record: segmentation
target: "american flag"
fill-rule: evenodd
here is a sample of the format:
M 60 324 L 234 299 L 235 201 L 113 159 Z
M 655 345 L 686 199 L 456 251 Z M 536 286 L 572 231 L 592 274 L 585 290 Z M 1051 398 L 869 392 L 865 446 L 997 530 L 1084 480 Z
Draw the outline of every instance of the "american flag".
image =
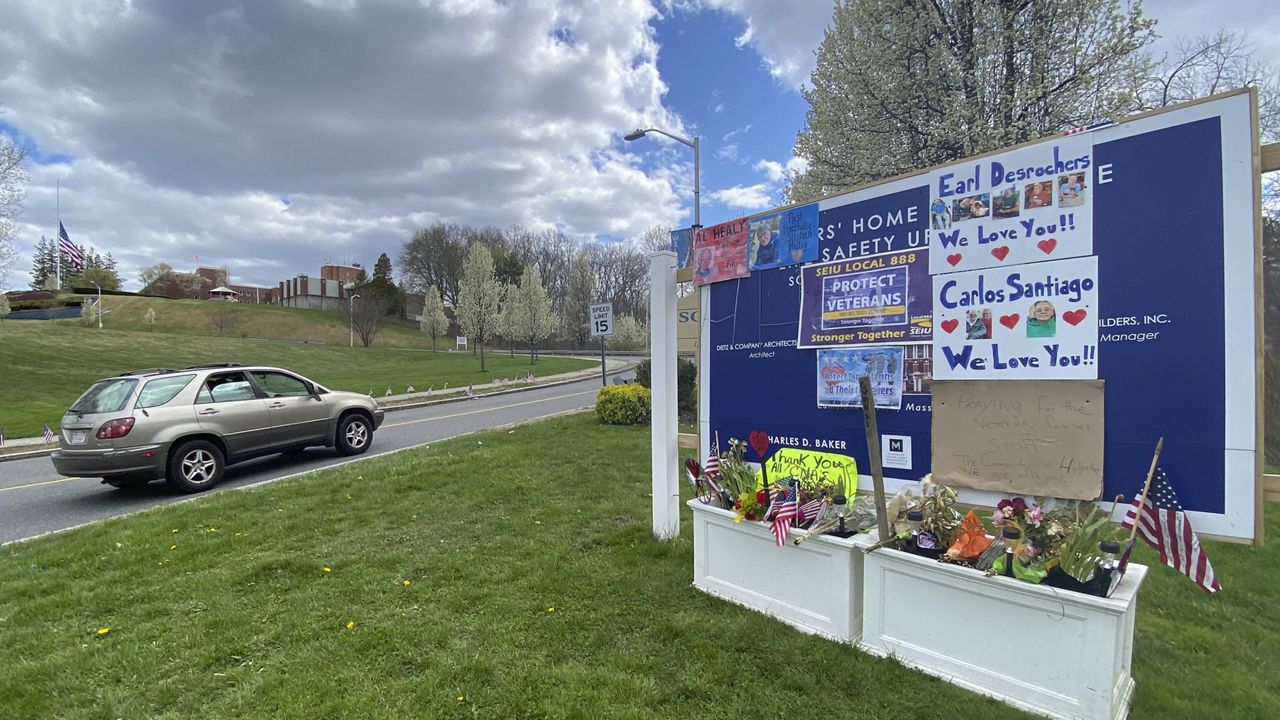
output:
M 1189 577 L 1208 592 L 1213 593 L 1221 589 L 1214 572 L 1178 499 L 1163 470 L 1158 468 L 1149 488 L 1147 502 L 1143 504 L 1142 514 L 1137 523 L 1138 527 L 1137 534 L 1158 551 L 1162 562 Z M 1138 502 L 1136 498 L 1121 525 L 1128 529 L 1134 526 Z
M 43 439 L 46 444 L 54 442 L 55 438 L 55 434 L 47 423 L 43 423 Z
M 771 529 L 778 547 L 784 546 L 793 519 L 797 517 L 798 510 L 797 506 L 796 487 L 793 483 L 787 486 L 786 490 L 778 496 L 766 515 L 766 519 L 772 519 Z
M 67 257 L 69 264 L 78 269 L 82 269 L 84 264 L 84 256 L 80 249 L 70 240 L 65 228 L 59 220 L 59 239 L 58 244 L 60 252 Z
M 804 504 L 799 507 L 797 517 L 797 522 L 802 523 L 806 521 L 815 519 L 823 504 L 823 501 L 820 497 Z
M 703 467 L 703 475 L 718 476 L 720 473 L 720 465 L 718 456 L 712 451 L 708 456 L 706 462 Z

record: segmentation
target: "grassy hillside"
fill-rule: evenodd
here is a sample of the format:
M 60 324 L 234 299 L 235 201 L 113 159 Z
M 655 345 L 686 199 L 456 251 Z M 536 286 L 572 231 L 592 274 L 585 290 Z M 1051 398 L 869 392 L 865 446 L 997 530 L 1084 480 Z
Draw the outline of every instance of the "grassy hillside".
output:
M 312 310 L 271 305 L 121 296 L 107 296 L 103 298 L 104 327 L 109 329 L 146 331 L 145 316 L 148 309 L 155 309 L 156 323 L 152 332 L 188 335 L 274 338 L 295 339 L 346 345 L 349 341 L 349 328 L 345 313 L 329 310 Z M 412 323 L 397 319 L 390 319 L 373 342 L 375 346 L 431 348 L 431 338 L 421 333 Z M 214 322 L 214 317 L 220 311 L 230 312 L 229 324 L 220 332 Z M 442 349 L 452 345 L 452 338 L 441 338 L 437 344 Z M 79 320 L 57 321 L 64 325 L 81 325 Z
M 417 390 L 486 382 L 496 377 L 515 377 L 531 372 L 543 376 L 594 366 L 593 362 L 563 358 L 542 358 L 532 367 L 527 356 L 510 357 L 499 351 L 486 356 L 488 373 L 479 372 L 479 360 L 470 354 L 403 348 L 308 344 L 224 337 L 181 336 L 170 333 L 105 329 L 87 328 L 78 323 L 0 321 L 0 425 L 9 437 L 38 436 L 42 422 L 56 423 L 73 401 L 95 380 L 121 372 L 148 367 L 178 367 L 207 362 L 233 362 L 281 366 L 303 374 L 333 389 L 382 394 L 389 385 L 399 394 L 411 383 Z

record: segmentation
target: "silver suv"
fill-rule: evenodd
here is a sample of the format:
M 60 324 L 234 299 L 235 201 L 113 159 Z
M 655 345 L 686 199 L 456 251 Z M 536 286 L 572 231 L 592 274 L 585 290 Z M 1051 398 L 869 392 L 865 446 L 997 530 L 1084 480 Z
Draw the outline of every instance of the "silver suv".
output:
M 175 369 L 140 370 L 96 382 L 73 405 L 61 421 L 59 447 L 51 457 L 60 475 L 100 477 L 115 487 L 138 486 L 162 477 L 181 491 L 191 493 L 206 490 L 220 482 L 226 465 L 266 454 L 298 451 L 313 446 L 335 447 L 341 455 L 365 453 L 385 415 L 371 397 L 355 393 L 332 391 L 294 373 L 274 367 L 247 367 L 226 363 Z

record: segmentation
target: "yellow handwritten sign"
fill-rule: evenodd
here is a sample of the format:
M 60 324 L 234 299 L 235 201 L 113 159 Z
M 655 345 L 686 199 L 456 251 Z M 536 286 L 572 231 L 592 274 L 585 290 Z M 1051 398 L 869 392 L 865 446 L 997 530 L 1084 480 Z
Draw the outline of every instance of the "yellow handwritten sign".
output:
M 856 493 L 858 478 L 856 459 L 848 456 L 812 450 L 783 447 L 768 458 L 765 464 L 771 483 L 790 477 L 797 477 L 804 485 L 821 484 L 830 484 L 844 487 L 844 493 L 851 498 Z M 757 473 L 757 486 L 763 485 L 761 474 Z

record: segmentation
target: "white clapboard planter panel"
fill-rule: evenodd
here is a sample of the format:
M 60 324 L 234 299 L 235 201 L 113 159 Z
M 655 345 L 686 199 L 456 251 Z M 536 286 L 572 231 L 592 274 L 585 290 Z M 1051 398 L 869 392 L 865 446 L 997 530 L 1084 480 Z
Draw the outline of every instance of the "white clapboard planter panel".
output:
M 876 655 L 888 656 L 957 685 L 1043 716 L 1084 720 L 1119 720 L 1127 716 L 1132 696 L 1131 659 L 1137 593 L 1148 568 L 1133 563 L 1110 599 L 999 577 L 989 577 L 980 572 L 882 547 L 864 555 L 864 604 L 862 649 Z M 864 548 L 875 543 L 875 533 L 857 539 Z
M 855 543 L 856 537 L 843 539 L 825 535 L 816 536 L 797 546 L 790 541 L 797 536 L 795 529 L 785 546 L 778 548 L 767 524 L 750 521 L 735 523 L 733 512 L 701 503 L 695 499 L 688 502 L 694 517 L 694 585 L 702 591 L 772 616 L 801 630 L 844 642 L 857 642 L 861 633 L 863 552 Z

